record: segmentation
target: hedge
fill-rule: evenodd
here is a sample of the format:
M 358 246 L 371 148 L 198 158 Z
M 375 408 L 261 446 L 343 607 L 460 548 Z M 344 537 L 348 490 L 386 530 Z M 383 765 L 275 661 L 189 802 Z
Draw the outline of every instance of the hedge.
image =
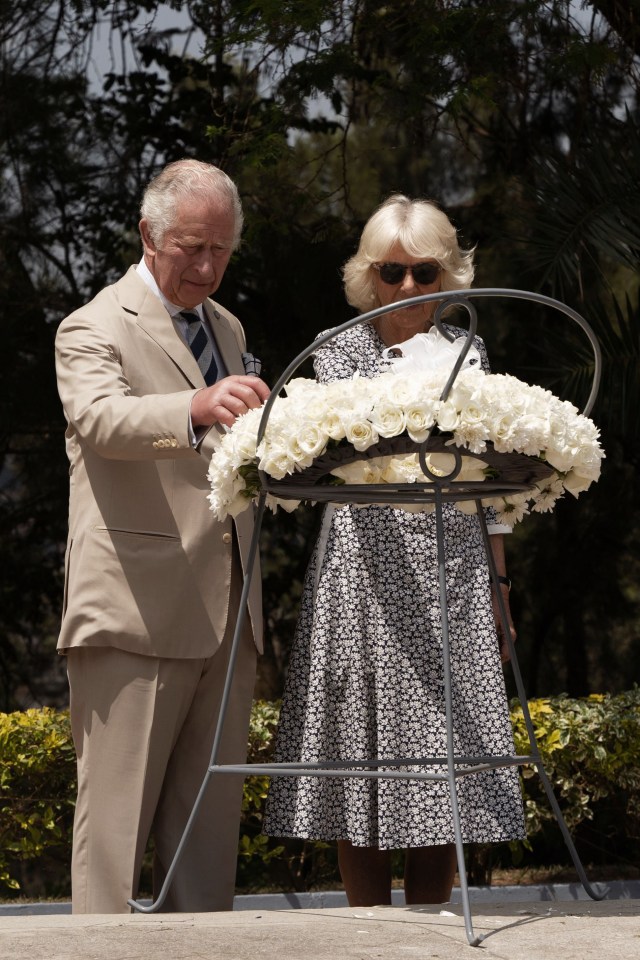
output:
M 563 696 L 528 701 L 542 759 L 577 845 L 588 861 L 612 862 L 611 856 L 632 859 L 640 846 L 640 687 L 626 693 L 573 699 Z M 76 770 L 68 712 L 47 708 L 0 715 L 0 891 L 6 896 L 34 893 L 31 874 L 45 874 L 49 895 L 67 895 Z M 245 782 L 239 854 L 239 887 L 257 890 L 266 885 L 297 889 L 310 888 L 335 874 L 335 857 L 330 844 L 296 841 L 275 842 L 261 834 L 262 811 L 269 779 L 256 775 Z M 521 770 L 528 838 L 524 844 L 510 844 L 507 852 L 512 863 L 549 856 L 552 863 L 568 862 L 562 839 L 535 769 L 524 766 Z M 249 743 L 249 761 L 270 759 L 279 704 L 256 700 L 253 705 Z M 511 707 L 517 751 L 525 755 L 529 750 L 521 705 L 516 700 Z M 485 856 L 483 880 L 488 881 L 487 860 Z

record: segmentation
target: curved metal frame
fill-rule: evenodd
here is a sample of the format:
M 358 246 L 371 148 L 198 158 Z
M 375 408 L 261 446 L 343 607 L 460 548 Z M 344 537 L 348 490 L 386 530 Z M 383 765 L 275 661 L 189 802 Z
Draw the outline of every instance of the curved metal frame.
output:
M 531 489 L 532 480 L 471 483 L 456 483 L 462 455 L 470 455 L 468 451 L 447 447 L 456 457 L 453 471 L 446 477 L 431 475 L 426 462 L 427 452 L 433 448 L 433 432 L 417 448 L 426 481 L 409 484 L 318 486 L 304 482 L 304 472 L 285 485 L 260 471 L 261 487 L 237 620 L 212 750 L 210 763 L 159 896 L 148 906 L 130 898 L 129 905 L 140 912 L 153 913 L 162 906 L 211 777 L 223 773 L 248 775 L 385 778 L 439 780 L 448 782 L 452 812 L 461 896 L 466 932 L 469 944 L 476 947 L 484 939 L 473 932 L 456 786 L 458 777 L 502 766 L 535 765 L 584 890 L 594 900 L 602 899 L 607 892 L 594 889 L 587 878 L 540 757 L 515 648 L 507 626 L 507 612 L 502 593 L 498 592 L 498 604 L 531 750 L 525 756 L 456 756 L 454 750 L 450 656 L 444 549 L 443 504 L 448 501 L 475 500 L 491 578 L 497 576 L 481 499 Z M 217 760 L 247 605 L 250 583 L 257 553 L 267 493 L 286 498 L 347 503 L 398 503 L 433 502 L 435 507 L 441 616 L 447 745 L 447 756 L 315 763 L 217 764 Z M 469 315 L 469 327 L 465 343 L 440 398 L 445 401 L 471 347 L 477 328 L 477 314 L 470 300 L 477 298 L 500 297 L 530 300 L 554 308 L 574 320 L 588 336 L 594 353 L 594 373 L 591 391 L 583 412 L 589 414 L 597 395 L 601 373 L 601 353 L 597 338 L 583 317 L 563 303 L 537 293 L 501 288 L 481 288 L 423 295 L 362 314 L 327 332 L 302 351 L 282 373 L 265 404 L 258 432 L 258 443 L 264 436 L 273 404 L 294 372 L 317 348 L 355 325 L 410 305 L 441 300 L 432 320 L 439 332 L 451 342 L 455 338 L 442 326 L 442 313 L 453 305 L 462 306 Z M 393 770 L 406 765 L 446 765 L 446 774 Z

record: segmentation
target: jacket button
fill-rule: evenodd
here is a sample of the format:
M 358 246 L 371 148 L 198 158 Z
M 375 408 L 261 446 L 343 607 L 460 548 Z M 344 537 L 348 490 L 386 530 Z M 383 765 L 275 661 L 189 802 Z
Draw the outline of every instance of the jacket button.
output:
M 159 441 L 155 440 L 154 440 L 152 444 L 153 447 L 157 449 L 159 446 Z
M 178 446 L 178 442 L 176 438 L 172 438 L 170 442 L 171 447 L 175 448 L 176 447 Z
M 228 532 L 226 532 L 225 534 L 224 532 L 222 539 L 225 544 L 227 544 L 231 543 L 232 539 L 232 534 Z

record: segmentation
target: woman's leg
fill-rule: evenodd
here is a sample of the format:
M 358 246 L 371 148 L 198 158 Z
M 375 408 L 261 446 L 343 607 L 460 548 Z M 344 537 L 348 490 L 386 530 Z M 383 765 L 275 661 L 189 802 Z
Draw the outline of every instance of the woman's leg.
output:
M 457 867 L 456 849 L 454 843 L 449 844 L 407 849 L 405 857 L 405 872 L 404 879 L 406 904 L 444 903 L 449 902 Z
M 391 870 L 389 850 L 380 850 L 375 847 L 361 847 L 353 846 L 350 841 L 338 840 L 338 860 L 340 872 L 350 906 L 370 906 L 391 903 Z

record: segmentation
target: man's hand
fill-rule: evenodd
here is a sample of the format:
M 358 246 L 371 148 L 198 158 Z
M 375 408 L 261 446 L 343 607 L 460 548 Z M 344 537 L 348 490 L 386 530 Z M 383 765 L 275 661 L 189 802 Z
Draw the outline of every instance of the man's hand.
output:
M 191 421 L 194 428 L 220 423 L 229 427 L 233 425 L 237 417 L 252 409 L 262 406 L 270 394 L 270 388 L 257 376 L 231 375 L 200 391 L 194 395 L 191 405 Z

